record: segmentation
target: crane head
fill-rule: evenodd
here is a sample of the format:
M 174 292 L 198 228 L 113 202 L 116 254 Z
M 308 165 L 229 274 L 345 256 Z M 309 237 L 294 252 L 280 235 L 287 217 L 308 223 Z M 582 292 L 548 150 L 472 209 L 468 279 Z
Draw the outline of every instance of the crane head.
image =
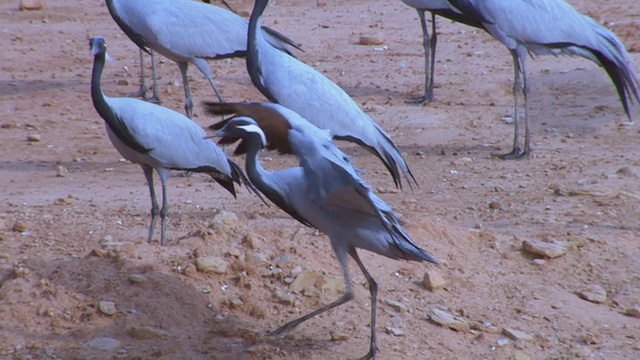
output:
M 238 116 L 228 119 L 222 128 L 214 133 L 212 137 L 220 137 L 218 144 L 226 145 L 234 143 L 241 139 L 242 141 L 234 153 L 239 154 L 246 152 L 247 142 L 252 137 L 257 136 L 259 139 L 261 148 L 267 145 L 266 137 L 263 131 L 259 126 L 256 121 L 251 118 L 243 116 Z
M 107 46 L 104 38 L 100 37 L 92 37 L 89 42 L 91 53 L 93 56 L 106 53 L 106 50 Z

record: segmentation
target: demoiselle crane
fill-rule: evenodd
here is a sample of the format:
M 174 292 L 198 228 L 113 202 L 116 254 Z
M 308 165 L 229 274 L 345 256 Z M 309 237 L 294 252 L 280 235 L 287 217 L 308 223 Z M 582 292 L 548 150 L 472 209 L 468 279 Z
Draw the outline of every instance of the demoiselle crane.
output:
M 351 141 L 363 146 L 378 156 L 391 174 L 396 185 L 401 188 L 403 175 L 409 184 L 415 180 L 405 160 L 387 133 L 354 102 L 349 95 L 333 82 L 313 68 L 294 58 L 280 52 L 269 46 L 263 33 L 259 31 L 262 23 L 261 18 L 269 0 L 256 0 L 249 22 L 247 68 L 253 83 L 263 95 L 271 101 L 292 109 L 317 127 L 330 130 L 335 139 Z
M 436 21 L 436 15 L 474 27 L 481 28 L 482 24 L 479 20 L 460 12 L 453 7 L 445 0 L 402 0 L 402 2 L 416 10 L 420 21 L 423 35 L 423 40 L 425 67 L 425 77 L 424 94 L 412 102 L 416 104 L 427 104 L 433 100 L 434 77 L 435 59 L 437 42 Z M 430 12 L 431 16 L 431 36 L 429 36 L 429 31 L 427 25 L 426 12 Z
M 581 14 L 563 0 L 448 0 L 460 13 L 476 17 L 490 34 L 505 45 L 512 55 L 514 67 L 514 142 L 512 151 L 498 156 L 503 159 L 520 158 L 530 155 L 530 141 L 528 121 L 528 102 L 529 88 L 526 65 L 527 53 L 535 55 L 574 55 L 586 58 L 603 67 L 613 82 L 629 122 L 632 122 L 629 106 L 629 102 L 640 101 L 638 93 L 639 82 L 632 70 L 631 57 L 615 34 L 589 17 Z M 519 94 L 521 88 L 524 98 L 524 149 L 519 147 Z
M 228 10 L 208 4 L 189 0 L 105 0 L 112 17 L 129 38 L 141 48 L 148 52 L 152 50 L 177 63 L 181 72 L 185 95 L 185 110 L 188 117 L 192 118 L 193 103 L 187 75 L 187 70 L 190 63 L 196 66 L 205 76 L 214 90 L 220 102 L 224 100 L 213 79 L 207 60 L 246 56 L 248 20 Z M 289 46 L 298 48 L 291 40 L 271 29 L 262 29 L 269 44 L 290 56 Z
M 161 218 L 161 245 L 166 245 L 166 224 L 168 209 L 166 186 L 171 170 L 184 170 L 207 174 L 236 197 L 234 182 L 252 187 L 239 166 L 234 162 L 211 140 L 204 140 L 206 133 L 200 126 L 183 115 L 174 111 L 155 104 L 132 98 L 110 98 L 105 96 L 101 89 L 101 75 L 105 64 L 106 52 L 106 43 L 102 37 L 95 37 L 90 40 L 90 47 L 94 59 L 91 82 L 91 95 L 94 107 L 100 116 L 104 119 L 108 136 L 113 145 L 124 158 L 141 166 L 147 181 L 152 202 L 151 222 L 147 241 L 152 242 L 154 228 L 159 214 Z M 160 177 L 162 188 L 162 209 L 158 207 L 153 180 L 154 168 Z
M 345 303 L 355 298 L 348 266 L 348 256 L 355 261 L 367 280 L 371 298 L 370 342 L 369 351 L 362 359 L 374 358 L 377 351 L 376 342 L 376 308 L 377 284 L 360 259 L 356 249 L 364 249 L 394 259 L 438 263 L 433 257 L 417 245 L 403 228 L 391 207 L 373 193 L 360 177 L 355 169 L 333 142 L 329 131 L 319 129 L 291 110 L 277 104 L 258 104 L 253 110 L 254 118 L 243 116 L 232 117 L 218 124 L 223 127 L 213 135 L 222 138 L 218 143 L 227 144 L 242 140 L 237 149 L 246 154 L 246 173 L 255 187 L 278 206 L 303 224 L 313 227 L 327 234 L 343 272 L 345 292 L 340 298 L 278 328 L 270 335 L 282 335 L 292 330 L 300 324 L 313 317 Z M 276 171 L 266 171 L 260 164 L 259 151 L 270 143 L 271 148 L 290 149 L 300 160 L 300 166 Z

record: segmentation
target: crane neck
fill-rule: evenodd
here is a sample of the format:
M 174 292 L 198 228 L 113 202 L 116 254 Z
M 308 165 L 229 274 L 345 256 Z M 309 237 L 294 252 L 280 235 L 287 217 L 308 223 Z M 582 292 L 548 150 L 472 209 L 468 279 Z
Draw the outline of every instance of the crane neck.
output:
M 265 181 L 265 177 L 269 173 L 263 168 L 259 159 L 259 152 L 261 149 L 261 140 L 258 134 L 251 134 L 243 140 L 247 142 L 246 163 L 246 168 L 247 174 L 252 183 L 263 193 L 267 190 L 269 190 L 269 187 Z
M 265 9 L 268 4 L 268 0 L 256 0 L 254 7 L 250 16 L 248 28 L 247 51 L 250 52 L 256 52 L 257 39 L 260 34 L 260 30 L 262 26 L 262 22 L 261 18 Z
M 94 61 L 91 80 L 91 95 L 94 107 L 101 117 L 108 123 L 110 123 L 110 119 L 116 118 L 111 108 L 106 101 L 105 96 L 101 89 L 101 85 L 100 81 L 105 62 L 106 52 L 100 52 L 94 56 Z

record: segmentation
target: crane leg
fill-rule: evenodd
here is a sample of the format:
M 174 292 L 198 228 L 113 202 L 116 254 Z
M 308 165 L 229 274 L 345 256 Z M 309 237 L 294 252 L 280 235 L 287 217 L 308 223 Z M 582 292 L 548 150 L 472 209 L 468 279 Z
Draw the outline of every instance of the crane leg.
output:
M 435 30 L 435 15 L 432 13 L 432 34 L 430 38 L 425 15 L 425 10 L 420 9 L 416 9 L 419 17 L 423 34 L 423 41 L 425 69 L 425 75 L 424 94 L 425 95 L 409 102 L 418 105 L 423 105 L 432 101 L 433 97 L 433 82 L 435 51 L 437 36 Z
M 159 90 L 157 74 L 157 59 L 156 55 L 154 51 L 151 51 L 152 72 L 153 86 L 153 94 L 151 97 L 147 98 L 145 96 L 145 101 L 147 101 L 153 103 L 160 104 L 161 100 L 159 96 Z
M 144 166 L 143 171 L 148 184 L 151 200 L 152 205 L 151 212 L 151 220 L 148 237 L 148 243 L 151 243 L 153 238 L 153 234 L 158 214 L 159 214 L 159 209 L 156 197 L 153 181 L 153 168 Z
M 359 267 L 366 279 L 368 284 L 371 298 L 371 313 L 370 328 L 371 332 L 370 337 L 370 345 L 369 352 L 364 356 L 359 359 L 361 360 L 366 360 L 375 358 L 376 352 L 378 351 L 376 343 L 376 331 L 375 327 L 376 319 L 377 293 L 377 284 L 373 278 L 366 269 L 364 265 L 360 259 L 357 253 L 355 247 L 349 250 L 349 254 L 355 261 Z
M 516 159 L 521 159 L 528 156 L 530 153 L 529 142 L 528 117 L 528 113 L 527 109 L 528 105 L 528 99 L 527 95 L 528 91 L 528 87 L 525 62 L 526 60 L 526 53 L 520 54 L 515 50 L 510 50 L 513 59 L 514 67 L 514 81 L 513 85 L 514 101 L 514 112 L 513 116 L 514 122 L 514 134 L 513 147 L 511 152 L 504 154 L 491 153 L 493 155 L 503 160 Z M 525 105 L 525 146 L 524 150 L 519 147 L 520 139 L 519 103 L 520 101 L 519 96 L 521 91 L 524 95 Z M 524 81 L 524 86 L 522 86 L 520 75 L 522 74 Z
M 342 297 L 322 307 L 299 318 L 289 322 L 272 332 L 268 333 L 268 335 L 275 336 L 285 334 L 292 330 L 302 323 L 309 319 L 345 303 L 353 299 L 354 295 L 348 270 L 348 266 L 346 254 L 345 252 L 340 253 L 336 252 L 338 258 L 343 270 L 344 281 L 345 285 L 345 292 Z
M 188 82 L 187 69 L 188 71 L 188 63 L 178 63 L 182 76 L 183 80 L 183 84 L 185 95 L 185 104 L 184 106 L 187 117 L 191 119 L 193 118 L 192 115 L 193 101 L 192 101 L 190 88 Z
M 168 202 L 166 192 L 166 186 L 167 176 L 163 176 L 163 174 L 161 174 L 162 195 L 162 199 L 163 203 L 160 211 L 161 223 L 161 246 L 166 246 L 166 227 L 168 215 Z
M 142 49 L 139 49 L 140 65 L 140 85 L 139 90 L 134 92 L 130 93 L 127 94 L 128 97 L 140 97 L 144 99 L 146 99 L 148 89 L 145 82 L 145 81 L 144 58 Z
M 220 91 L 216 85 L 213 78 L 208 62 L 204 59 L 197 58 L 193 60 L 193 64 L 203 73 L 209 82 L 213 89 L 220 102 L 224 102 L 224 99 Z

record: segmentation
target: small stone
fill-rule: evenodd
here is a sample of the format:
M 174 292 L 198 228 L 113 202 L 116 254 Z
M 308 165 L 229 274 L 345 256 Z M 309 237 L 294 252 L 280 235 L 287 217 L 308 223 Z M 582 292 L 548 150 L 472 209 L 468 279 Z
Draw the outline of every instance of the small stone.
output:
M 122 86 L 129 86 L 130 84 L 129 80 L 125 79 L 121 79 L 117 81 L 117 85 Z
M 264 265 L 269 264 L 269 262 L 267 256 L 259 252 L 254 251 L 250 251 L 245 254 L 245 262 L 251 265 L 256 266 L 260 266 Z
M 432 269 L 425 272 L 422 283 L 424 288 L 432 292 L 441 288 L 445 286 L 446 282 L 440 273 L 436 269 Z
M 22 11 L 28 11 L 39 10 L 43 8 L 44 6 L 44 0 L 21 0 L 20 2 L 19 9 Z
M 577 292 L 577 295 L 581 298 L 590 302 L 597 303 L 604 303 L 607 299 L 607 294 L 606 290 L 599 285 L 595 284 L 589 284 L 583 289 Z
M 27 135 L 27 141 L 32 142 L 40 142 L 41 140 L 41 135 L 39 134 L 34 134 L 36 133 Z
M 192 263 L 188 263 L 182 270 L 181 274 L 186 276 L 192 278 L 196 276 L 198 271 L 197 270 L 196 265 L 195 267 Z
M 402 303 L 397 301 L 384 299 L 383 298 L 382 302 L 389 306 L 395 311 L 401 313 L 403 313 L 407 311 L 407 306 Z
M 505 338 L 501 338 L 496 341 L 496 345 L 499 347 L 502 347 L 508 344 L 509 344 L 509 340 Z
M 58 198 L 54 201 L 54 205 L 59 206 L 64 206 L 69 205 L 73 203 L 71 199 L 67 198 Z
M 535 359 L 531 356 L 520 351 L 517 351 L 514 356 L 515 360 L 532 360 Z
M 548 243 L 540 241 L 532 240 L 523 240 L 522 245 L 523 250 L 530 253 L 548 258 L 554 258 L 558 257 L 562 255 L 566 252 L 566 248 L 563 246 L 554 242 Z
M 429 310 L 428 313 L 430 319 L 436 323 L 453 330 L 463 332 L 469 332 L 470 328 L 469 324 L 465 321 L 456 317 L 448 312 L 434 308 Z
M 640 318 L 640 307 L 639 305 L 635 305 L 631 307 L 626 309 L 625 313 L 629 316 Z
M 139 340 L 146 340 L 166 338 L 168 334 L 162 330 L 144 326 L 135 326 L 128 329 L 127 330 L 128 335 L 133 338 Z
M 133 283 L 142 283 L 147 281 L 148 280 L 146 276 L 142 274 L 131 274 L 130 276 L 129 274 L 128 280 Z
M 404 332 L 400 329 L 393 327 L 385 327 L 385 331 L 389 334 L 396 336 L 403 336 L 404 334 Z
M 623 167 L 617 170 L 616 173 L 617 174 L 624 176 L 633 178 L 637 178 L 640 177 L 637 170 L 633 168 L 626 166 L 627 167 Z
M 597 332 L 587 332 L 587 333 L 583 335 L 583 339 L 586 344 L 591 345 L 596 345 L 602 343 L 603 339 L 601 334 Z
M 295 293 L 302 293 L 309 296 L 312 295 L 318 291 L 316 284 L 321 281 L 322 275 L 313 271 L 306 271 L 299 274 L 291 284 L 289 290 Z
M 114 302 L 108 301 L 103 301 L 99 302 L 99 311 L 104 314 L 110 316 L 114 316 L 117 312 L 117 310 Z
M 196 266 L 198 271 L 205 272 L 210 272 L 218 274 L 225 274 L 227 270 L 228 264 L 224 259 L 217 256 L 209 256 L 196 259 Z
M 278 301 L 278 302 L 282 304 L 291 306 L 295 304 L 295 300 L 296 300 L 294 295 L 288 292 L 285 292 L 281 290 L 277 290 L 274 292 L 274 296 Z
M 12 229 L 14 232 L 23 232 L 27 231 L 27 227 L 26 224 L 20 221 L 16 221 L 13 226 Z
M 238 296 L 234 296 L 228 300 L 228 302 L 231 308 L 241 308 L 244 304 L 244 303 Z
M 103 337 L 101 338 L 97 338 L 85 343 L 85 346 L 96 350 L 109 351 L 113 350 L 121 346 L 121 342 L 115 339 L 107 337 Z
M 68 170 L 66 167 L 58 165 L 56 169 L 56 176 L 59 177 L 66 177 L 68 174 Z
M 490 201 L 488 205 L 489 209 L 496 210 L 501 209 L 501 207 L 500 203 L 494 201 Z
M 533 259 L 532 262 L 534 264 L 540 266 L 544 265 L 546 262 L 546 260 L 539 258 L 535 258 L 537 259 Z
M 359 44 L 364 45 L 380 45 L 384 43 L 384 35 L 381 33 L 374 33 L 376 34 L 371 34 L 363 35 L 359 37 Z
M 237 225 L 239 221 L 238 217 L 235 213 L 227 211 L 222 211 L 211 221 L 211 227 L 217 230 L 229 232 L 233 230 Z
M 330 337 L 331 341 L 345 341 L 349 339 L 349 337 L 345 334 L 334 331 L 330 331 Z
M 532 341 L 534 340 L 533 336 L 521 331 L 509 328 L 504 328 L 503 331 L 504 335 L 505 335 L 515 341 L 521 340 L 526 341 Z

